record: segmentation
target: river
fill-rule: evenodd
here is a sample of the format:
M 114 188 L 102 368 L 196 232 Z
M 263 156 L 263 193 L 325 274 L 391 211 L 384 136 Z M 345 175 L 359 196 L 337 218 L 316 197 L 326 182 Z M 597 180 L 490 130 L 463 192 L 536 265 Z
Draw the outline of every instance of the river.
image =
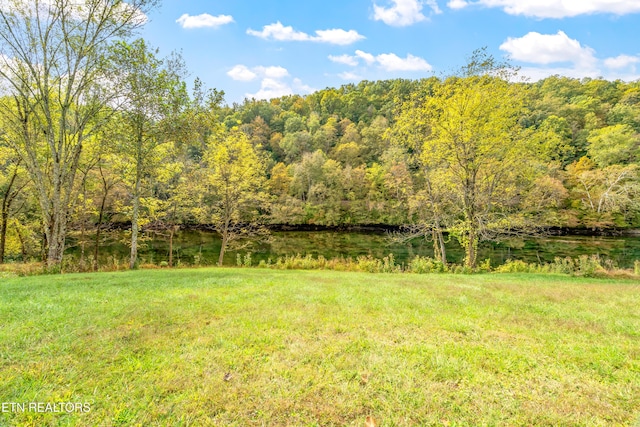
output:
M 274 231 L 268 241 L 256 242 L 237 250 L 229 250 L 225 257 L 225 265 L 235 265 L 238 253 L 242 258 L 249 252 L 255 265 L 261 260 L 276 262 L 277 258 L 295 254 L 321 256 L 325 258 L 371 256 L 379 259 L 392 253 L 398 263 L 405 263 L 416 255 L 433 256 L 432 244 L 421 239 L 415 239 L 408 243 L 393 243 L 385 232 L 324 231 Z M 631 268 L 635 259 L 640 259 L 640 237 L 626 236 L 613 237 L 564 235 L 521 239 L 512 239 L 499 243 L 484 243 L 480 245 L 478 260 L 491 259 L 491 266 L 500 265 L 510 258 L 530 262 L 550 262 L 556 257 L 577 257 L 581 255 L 598 255 L 605 259 L 613 261 L 618 267 Z M 186 230 L 177 233 L 174 239 L 174 263 L 185 265 L 212 265 L 217 262 L 221 241 L 214 232 Z M 148 232 L 140 242 L 139 255 L 141 263 L 159 264 L 168 260 L 169 245 L 166 237 Z M 99 263 L 127 262 L 128 256 L 127 235 L 122 232 L 113 232 L 100 245 Z M 464 255 L 462 248 L 454 240 L 447 242 L 447 257 L 449 262 L 461 263 Z M 66 254 L 77 260 L 81 251 L 79 241 L 72 237 Z M 86 243 L 85 254 L 91 254 L 93 250 L 92 243 Z

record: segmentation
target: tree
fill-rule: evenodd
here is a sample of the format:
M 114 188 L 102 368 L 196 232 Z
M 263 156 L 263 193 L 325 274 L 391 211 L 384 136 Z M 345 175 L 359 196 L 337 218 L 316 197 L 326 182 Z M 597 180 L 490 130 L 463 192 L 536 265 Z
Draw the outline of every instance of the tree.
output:
M 0 145 L 0 265 L 4 262 L 6 244 L 8 227 L 12 206 L 20 194 L 27 184 L 24 178 L 24 171 L 20 164 L 21 162 L 12 150 L 5 146 Z
M 509 67 L 498 63 L 483 51 L 476 51 L 460 74 L 432 86 L 430 95 L 416 98 L 406 104 L 399 117 L 396 127 L 398 134 L 406 138 L 409 145 L 417 149 L 427 184 L 436 179 L 445 185 L 446 190 L 454 200 L 446 200 L 447 205 L 455 208 L 453 220 L 448 231 L 455 235 L 465 250 L 465 266 L 475 267 L 479 240 L 490 238 L 512 226 L 508 219 L 508 213 L 516 206 L 525 177 L 523 171 L 526 163 L 523 159 L 527 152 L 521 134 L 520 118 L 523 112 L 523 96 L 519 85 L 508 83 L 514 74 Z M 440 204 L 439 197 L 431 197 L 431 202 Z
M 578 203 L 577 207 L 582 209 L 586 214 L 582 221 L 585 225 L 593 227 L 609 227 L 615 224 L 613 215 L 631 216 L 637 214 L 640 210 L 638 199 L 640 192 L 640 185 L 638 181 L 638 166 L 634 164 L 623 165 L 619 164 L 614 164 L 601 168 L 597 168 L 595 163 L 587 157 L 583 158 L 567 167 L 569 181 L 572 186 L 573 198 Z
M 119 66 L 120 76 L 115 83 L 121 94 L 122 110 L 119 116 L 121 128 L 121 150 L 132 161 L 127 176 L 132 195 L 130 268 L 135 268 L 137 260 L 137 251 L 141 202 L 143 187 L 143 177 L 151 175 L 159 167 L 171 148 L 170 144 L 183 129 L 180 128 L 181 121 L 179 117 L 187 103 L 186 86 L 182 79 L 184 73 L 181 58 L 157 59 L 157 52 L 149 49 L 143 39 L 139 39 L 131 43 L 119 42 L 113 50 L 113 61 Z
M 16 138 L 10 139 L 12 146 L 18 153 L 35 187 L 42 215 L 47 251 L 47 267 L 60 266 L 64 252 L 68 215 L 74 200 L 74 183 L 84 141 L 103 125 L 109 114 L 106 106 L 114 101 L 113 92 L 105 83 L 110 80 L 105 57 L 111 41 L 128 37 L 146 21 L 145 13 L 156 4 L 158 0 L 132 0 L 127 3 L 119 0 L 5 0 L 0 7 L 0 74 L 7 97 L 0 100 L 0 109 Z
M 222 240 L 218 263 L 222 265 L 226 249 L 231 242 L 241 237 L 251 234 L 255 229 L 254 225 L 260 209 L 266 200 L 263 190 L 265 183 L 264 168 L 257 153 L 245 134 L 236 128 L 232 128 L 229 133 L 221 137 L 213 136 L 210 141 L 210 145 L 205 157 L 205 162 L 208 167 L 206 179 L 208 198 L 203 202 L 210 207 L 206 211 L 206 221 L 211 224 L 220 235 Z

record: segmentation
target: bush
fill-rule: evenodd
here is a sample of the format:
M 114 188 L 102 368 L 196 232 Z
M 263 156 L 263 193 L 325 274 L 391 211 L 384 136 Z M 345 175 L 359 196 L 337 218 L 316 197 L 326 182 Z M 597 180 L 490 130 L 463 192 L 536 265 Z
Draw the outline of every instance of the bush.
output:
M 408 267 L 408 271 L 414 273 L 422 274 L 433 273 L 442 273 L 448 270 L 446 267 L 441 261 L 428 257 L 415 256 L 410 262 Z
M 515 260 L 509 259 L 502 265 L 496 267 L 495 271 L 501 273 L 528 273 L 532 272 L 532 266 L 529 264 L 521 260 Z

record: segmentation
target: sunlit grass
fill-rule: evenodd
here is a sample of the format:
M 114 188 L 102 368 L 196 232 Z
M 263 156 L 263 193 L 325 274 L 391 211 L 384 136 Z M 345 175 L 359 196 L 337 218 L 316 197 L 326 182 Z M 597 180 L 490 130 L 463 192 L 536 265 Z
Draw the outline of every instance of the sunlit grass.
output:
M 0 425 L 143 425 L 257 425 L 363 425 L 367 415 L 375 416 L 384 426 L 441 425 L 637 425 L 640 410 L 640 287 L 633 281 L 571 278 L 557 275 L 404 275 L 224 268 L 192 270 L 163 270 L 0 279 L 0 402 L 89 402 L 90 413 L 0 413 Z

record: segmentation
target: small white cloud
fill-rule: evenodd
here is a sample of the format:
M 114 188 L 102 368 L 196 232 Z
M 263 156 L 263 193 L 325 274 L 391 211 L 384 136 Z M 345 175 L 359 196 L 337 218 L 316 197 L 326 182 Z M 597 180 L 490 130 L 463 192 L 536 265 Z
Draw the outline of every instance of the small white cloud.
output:
M 301 79 L 297 78 L 294 78 L 293 82 L 294 86 L 294 89 L 299 92 L 311 93 L 316 91 L 316 89 L 310 86 L 303 83 Z
M 287 69 L 280 66 L 276 66 L 264 67 L 261 66 L 254 68 L 254 71 L 259 74 L 263 75 L 266 77 L 278 79 L 283 78 L 289 75 L 289 73 Z
M 362 59 L 369 65 L 373 64 L 375 62 L 376 58 L 372 54 L 364 52 L 360 50 L 356 50 L 355 55 L 356 53 L 356 56 Z
M 390 7 L 385 7 L 374 4 L 374 15 L 372 19 L 382 21 L 388 25 L 395 26 L 408 26 L 427 19 L 422 10 L 425 4 L 431 8 L 433 13 L 438 14 L 442 12 L 438 6 L 436 0 L 390 0 L 392 4 Z
M 384 70 L 388 71 L 432 71 L 432 66 L 423 59 L 409 54 L 403 59 L 392 53 L 390 54 L 383 54 L 376 56 L 376 60 Z
M 231 77 L 233 80 L 240 81 L 249 81 L 253 80 L 259 76 L 254 72 L 244 65 L 237 65 L 227 72 L 227 75 Z
M 357 49 L 354 56 L 344 55 L 337 57 L 330 56 L 329 60 L 351 66 L 357 66 L 359 58 L 369 65 L 376 63 L 383 69 L 387 71 L 431 71 L 432 67 L 427 61 L 422 58 L 409 54 L 406 58 L 402 58 L 392 53 L 382 54 L 375 56 L 369 53 Z M 344 79 L 351 79 L 356 74 L 348 73 L 343 73 L 339 76 L 349 76 Z
M 327 30 L 316 30 L 317 37 L 312 38 L 313 41 L 323 42 L 332 44 L 341 45 L 348 45 L 356 42 L 365 38 L 357 32 L 353 30 L 346 31 L 341 29 L 331 29 Z
M 280 41 L 307 41 L 310 37 L 308 34 L 294 30 L 292 26 L 283 26 L 278 20 L 278 22 L 264 26 L 262 31 L 258 31 L 250 29 L 247 30 L 247 34 L 266 39 L 272 39 Z
M 344 54 L 339 56 L 329 55 L 328 57 L 330 61 L 337 63 L 339 63 L 350 66 L 356 66 L 358 65 L 358 61 L 355 57 L 348 55 Z
M 447 3 L 447 7 L 449 7 L 451 9 L 460 9 L 464 8 L 468 6 L 468 3 L 464 0 L 451 0 Z
M 247 93 L 246 98 L 265 99 L 271 99 L 293 94 L 297 92 L 311 93 L 316 90 L 305 84 L 298 78 L 293 79 L 293 88 L 288 84 L 280 80 L 266 77 L 262 80 L 260 89 L 255 94 Z
M 331 29 L 325 30 L 315 30 L 316 36 L 312 36 L 306 33 L 295 30 L 290 26 L 284 26 L 280 21 L 264 26 L 262 31 L 258 31 L 250 29 L 247 30 L 247 34 L 266 39 L 271 39 L 279 41 L 305 41 L 320 42 L 341 45 L 347 45 L 366 38 L 354 30 Z
M 294 93 L 290 86 L 283 82 L 270 78 L 264 78 L 261 83 L 261 88 L 256 93 L 245 95 L 249 98 L 262 99 L 267 99 L 278 98 L 284 96 Z
M 362 80 L 362 77 L 354 73 L 350 72 L 344 72 L 337 75 L 344 80 L 351 81 L 355 81 Z
M 612 69 L 622 69 L 638 63 L 640 62 L 640 56 L 632 56 L 623 54 L 615 57 L 608 58 L 604 60 L 604 64 L 607 68 Z
M 280 79 L 289 76 L 289 73 L 287 69 L 280 66 L 268 66 L 270 67 L 259 66 L 251 68 L 251 69 L 244 65 L 239 64 L 235 66 L 229 71 L 226 73 L 233 79 L 239 81 L 251 81 L 260 76 L 275 79 Z
M 580 79 L 585 77 L 596 78 L 601 75 L 598 70 L 582 70 L 577 68 L 561 67 L 521 67 L 518 73 L 518 77 L 534 82 L 556 75 Z
M 538 18 L 562 18 L 588 14 L 607 14 L 624 15 L 640 12 L 640 1 L 636 0 L 570 0 L 566 1 L 548 0 L 479 0 L 472 2 L 461 0 L 450 0 L 447 6 L 453 9 L 460 9 L 472 5 L 477 5 L 490 8 L 502 8 L 507 14 L 514 15 L 520 15 Z
M 233 16 L 227 15 L 223 15 L 215 16 L 206 13 L 198 15 L 192 16 L 188 14 L 184 14 L 176 20 L 184 29 L 204 28 L 213 28 L 234 22 Z
M 571 62 L 575 64 L 579 64 L 584 67 L 591 67 L 596 60 L 594 56 L 594 50 L 586 46 L 582 46 L 579 41 L 569 38 L 563 31 L 559 31 L 554 35 L 545 35 L 535 32 L 531 32 L 520 38 L 509 38 L 500 46 L 500 50 L 508 52 L 510 57 L 515 60 L 524 62 L 540 64 L 546 64 L 566 62 Z

